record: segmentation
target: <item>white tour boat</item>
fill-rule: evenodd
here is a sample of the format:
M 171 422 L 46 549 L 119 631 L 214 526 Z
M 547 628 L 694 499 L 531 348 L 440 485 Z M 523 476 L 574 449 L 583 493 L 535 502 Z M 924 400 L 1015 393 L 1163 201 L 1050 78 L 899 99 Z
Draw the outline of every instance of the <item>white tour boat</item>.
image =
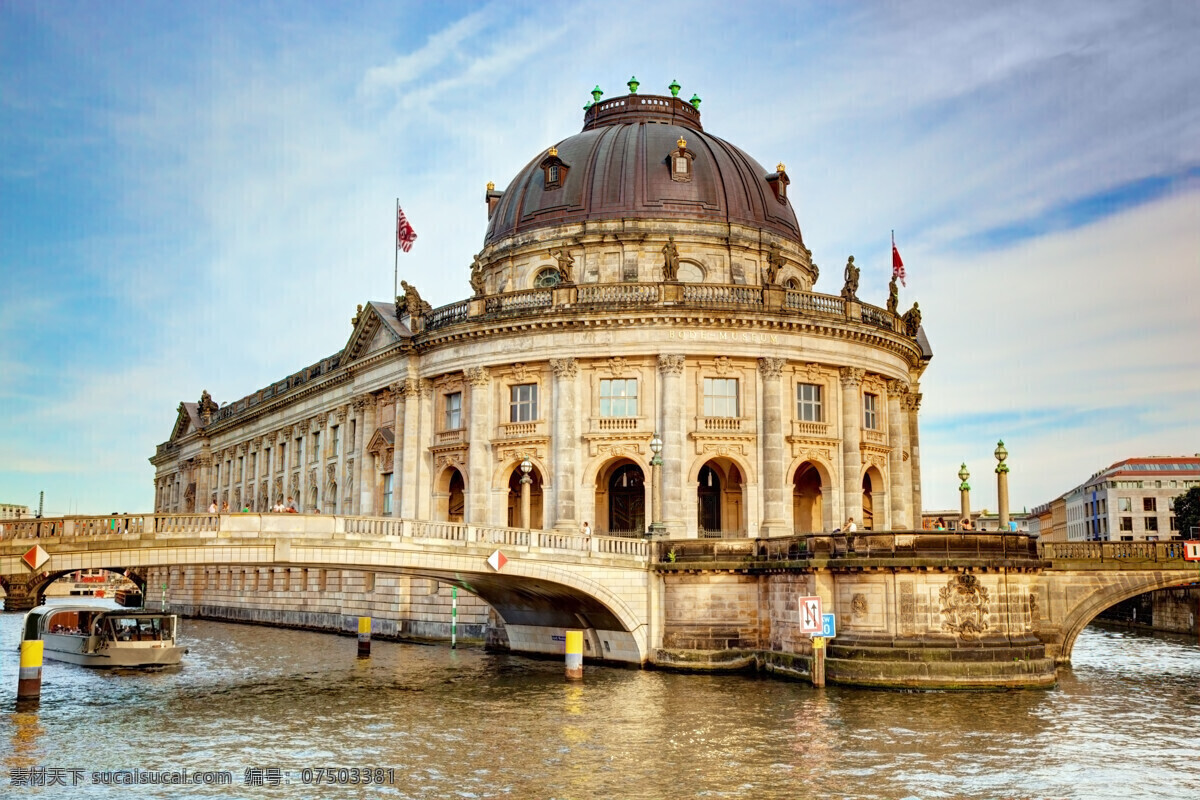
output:
M 27 614 L 23 628 L 24 640 L 42 640 L 44 658 L 93 667 L 152 667 L 178 665 L 186 650 L 176 644 L 178 621 L 175 615 L 139 609 L 113 608 L 107 605 L 41 605 Z

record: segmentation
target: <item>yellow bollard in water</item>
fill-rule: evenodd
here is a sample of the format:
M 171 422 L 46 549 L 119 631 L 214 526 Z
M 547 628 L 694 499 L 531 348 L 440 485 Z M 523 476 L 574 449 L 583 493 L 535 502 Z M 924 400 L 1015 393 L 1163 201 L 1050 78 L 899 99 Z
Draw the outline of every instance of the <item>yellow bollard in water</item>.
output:
M 17 700 L 36 700 L 40 698 L 43 657 L 43 642 L 39 639 L 20 642 L 20 654 L 17 696 Z
M 566 666 L 565 673 L 567 680 L 583 680 L 583 632 L 579 630 L 566 630 L 565 635 L 565 655 Z
M 359 617 L 358 622 L 358 658 L 366 658 L 370 656 L 371 644 L 371 617 Z

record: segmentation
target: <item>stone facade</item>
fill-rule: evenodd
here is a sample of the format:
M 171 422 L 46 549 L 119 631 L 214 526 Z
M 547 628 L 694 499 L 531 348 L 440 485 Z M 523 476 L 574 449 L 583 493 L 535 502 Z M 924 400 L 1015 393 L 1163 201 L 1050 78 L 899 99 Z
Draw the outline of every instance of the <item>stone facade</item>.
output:
M 204 392 L 198 402 L 181 402 L 173 432 L 154 454 L 156 512 L 193 513 L 210 508 L 263 512 L 290 496 L 301 511 L 577 532 L 585 521 L 596 534 L 644 536 L 658 507 L 664 536 L 745 538 L 833 530 L 852 517 L 862 529 L 908 529 L 920 524 L 919 379 L 932 356 L 916 311 L 903 315 L 864 303 L 857 295 L 859 269 L 851 259 L 829 295 L 812 291 L 821 273 L 805 244 L 786 192 L 790 180 L 782 163 L 770 173 L 738 148 L 703 131 L 697 110 L 677 99 L 630 95 L 589 108 L 583 131 L 549 147 L 502 190 L 486 192 L 489 232 L 469 271 L 470 298 L 434 310 L 408 282 L 395 302 L 369 302 L 353 316 L 351 335 L 340 351 L 224 407 Z M 652 471 L 651 442 L 661 439 L 661 467 Z

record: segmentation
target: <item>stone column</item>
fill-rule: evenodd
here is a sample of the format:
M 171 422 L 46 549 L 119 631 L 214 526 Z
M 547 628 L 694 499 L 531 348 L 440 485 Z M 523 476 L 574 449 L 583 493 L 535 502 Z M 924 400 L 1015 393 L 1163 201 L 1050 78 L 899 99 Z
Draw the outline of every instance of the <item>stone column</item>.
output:
M 433 427 L 432 422 L 433 405 L 432 398 L 432 382 L 425 379 L 418 379 L 419 437 L 415 448 L 417 459 L 417 487 L 418 519 L 432 520 L 432 455 L 427 447 L 433 443 L 432 436 Z
M 407 378 L 403 383 L 404 410 L 403 443 L 403 471 L 401 480 L 403 507 L 401 517 L 411 520 L 418 518 L 418 489 L 419 427 L 419 381 L 414 378 Z
M 960 493 L 960 520 L 964 519 L 971 520 L 970 486 L 968 482 L 969 474 L 964 461 L 960 469 L 961 482 L 959 487 Z
M 998 521 L 999 530 L 1003 532 L 1009 531 L 1009 515 L 1008 478 L 1009 468 L 1006 463 L 1007 451 L 1002 440 L 997 445 L 996 456 L 999 462 L 995 470 L 997 477 Z
M 491 390 L 490 374 L 485 366 L 466 369 L 465 375 L 470 387 L 467 507 L 468 511 L 467 522 L 474 525 L 491 525 L 490 503 L 491 495 Z
M 863 525 L 862 504 L 862 463 L 860 446 L 862 420 L 861 397 L 861 383 L 866 371 L 858 368 L 845 367 L 840 369 L 842 425 L 843 509 L 839 519 L 835 521 L 840 529 L 851 517 L 861 531 Z
M 910 450 L 912 505 L 914 519 L 920 519 L 923 511 L 921 491 L 918 414 L 922 396 L 913 386 L 906 398 L 906 405 L 908 409 L 908 426 Z
M 255 508 L 256 497 L 254 488 L 256 476 L 258 451 L 256 438 L 252 438 L 245 446 L 243 457 L 243 472 L 241 476 L 241 503 L 243 507 Z
M 309 486 L 309 455 L 308 448 L 310 444 L 308 440 L 309 419 L 301 419 L 295 427 L 296 438 L 300 439 L 302 444 L 293 455 L 297 465 L 298 475 L 298 482 L 297 489 L 298 495 L 295 499 L 297 508 L 300 513 L 306 513 L 310 511 L 307 498 Z M 292 446 L 296 446 L 294 440 Z
M 376 470 L 373 456 L 366 451 L 370 438 L 375 434 L 377 404 L 374 396 L 368 393 L 356 398 L 355 405 L 360 421 L 355 441 L 357 457 L 359 461 L 359 501 L 358 514 L 367 516 L 376 514 L 375 503 Z
M 891 528 L 896 529 L 908 529 L 913 527 L 907 508 L 908 500 L 911 496 L 904 481 L 904 415 L 902 398 L 907 392 L 907 384 L 898 380 L 890 380 L 886 383 L 888 396 L 888 432 L 890 449 L 889 460 L 889 493 L 891 517 Z
M 212 459 L 206 448 L 196 460 L 196 481 L 197 487 L 196 492 L 195 513 L 206 513 L 212 500 L 210 484 Z
M 577 362 L 575 358 L 550 359 L 550 365 L 554 372 L 554 401 L 552 423 L 552 457 L 550 468 L 555 489 L 551 504 L 555 514 L 554 528 L 568 532 L 576 532 L 578 528 L 575 503 L 576 484 L 575 455 L 578 438 L 575 425 L 577 405 L 576 394 Z
M 764 537 L 788 535 L 792 532 L 787 522 L 784 485 L 785 461 L 781 377 L 786 358 L 759 358 L 758 363 L 763 383 L 762 480 L 764 503 L 759 535 Z
M 402 381 L 389 385 L 394 404 L 393 425 L 392 482 L 392 517 L 401 518 L 401 500 L 405 493 L 402 483 L 404 464 L 403 455 L 404 451 L 405 431 L 404 417 L 405 409 L 405 385 Z
M 661 403 L 663 448 L 662 487 L 662 512 L 668 538 L 683 538 L 688 533 L 684 528 L 684 451 L 687 443 L 686 400 L 684 384 L 685 356 L 678 354 L 659 354 L 658 359 L 658 368 L 663 377 L 663 387 Z
M 317 492 L 317 496 L 315 506 L 321 513 L 325 513 L 324 505 L 327 483 L 326 459 L 325 455 L 328 445 L 328 430 L 327 432 L 328 417 L 326 413 L 322 413 L 313 419 L 312 426 L 314 433 L 320 433 L 319 441 L 312 454 Z
M 333 513 L 346 515 L 350 512 L 348 500 L 346 493 L 346 451 L 348 447 L 348 428 L 347 423 L 349 406 L 344 404 L 335 410 L 335 419 L 338 429 L 338 442 L 335 473 L 337 485 L 337 496 L 333 498 L 334 504 Z

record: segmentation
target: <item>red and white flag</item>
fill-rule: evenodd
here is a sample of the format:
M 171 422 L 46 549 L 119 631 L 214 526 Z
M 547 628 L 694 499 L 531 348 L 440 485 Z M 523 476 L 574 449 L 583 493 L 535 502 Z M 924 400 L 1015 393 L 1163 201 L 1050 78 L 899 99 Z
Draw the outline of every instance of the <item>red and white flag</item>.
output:
M 892 245 L 893 279 L 899 278 L 901 285 L 906 285 L 905 281 L 906 275 L 903 262 L 893 239 Z
M 402 209 L 397 205 L 397 247 L 407 253 L 410 251 L 417 236 L 416 232 L 408 221 Z

